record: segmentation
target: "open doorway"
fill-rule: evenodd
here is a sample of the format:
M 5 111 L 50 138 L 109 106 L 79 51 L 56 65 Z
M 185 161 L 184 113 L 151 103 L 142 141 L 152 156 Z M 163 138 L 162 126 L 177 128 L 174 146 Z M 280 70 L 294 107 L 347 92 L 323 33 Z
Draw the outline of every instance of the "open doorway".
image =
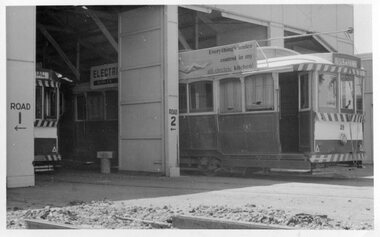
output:
M 299 127 L 298 104 L 299 97 L 298 94 L 298 76 L 296 72 L 289 72 L 287 73 L 279 73 L 279 84 L 281 92 L 280 95 L 280 136 L 281 148 L 282 152 L 299 152 Z

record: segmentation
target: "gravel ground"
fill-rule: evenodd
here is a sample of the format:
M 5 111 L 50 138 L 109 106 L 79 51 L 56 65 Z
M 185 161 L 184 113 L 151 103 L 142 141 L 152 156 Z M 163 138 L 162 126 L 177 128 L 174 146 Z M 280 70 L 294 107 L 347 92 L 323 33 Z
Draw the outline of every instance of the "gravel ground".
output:
M 344 221 L 336 220 L 330 218 L 326 215 L 319 215 L 303 213 L 291 214 L 283 210 L 273 208 L 270 206 L 266 207 L 249 204 L 239 207 L 231 207 L 219 205 L 210 205 L 188 206 L 188 208 L 174 208 L 169 205 L 159 206 L 132 206 L 107 200 L 99 201 L 84 202 L 80 201 L 71 201 L 66 207 L 53 207 L 47 206 L 42 209 L 27 209 L 23 210 L 16 208 L 7 211 L 7 229 L 22 229 L 26 228 L 25 219 L 39 219 L 60 224 L 69 224 L 85 229 L 143 229 L 166 228 L 171 228 L 172 217 L 176 215 L 186 215 L 227 219 L 229 220 L 281 225 L 291 227 L 298 229 L 319 229 L 372 230 L 373 226 L 367 223 L 363 223 L 359 225 L 354 225 Z M 144 220 L 167 224 L 161 226 L 139 220 Z

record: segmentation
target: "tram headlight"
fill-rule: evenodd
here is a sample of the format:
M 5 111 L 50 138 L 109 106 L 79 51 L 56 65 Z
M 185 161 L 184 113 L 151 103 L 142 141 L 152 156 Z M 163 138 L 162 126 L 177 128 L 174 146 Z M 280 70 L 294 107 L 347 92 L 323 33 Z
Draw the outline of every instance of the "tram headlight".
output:
M 346 137 L 345 133 L 341 133 L 340 137 L 340 141 L 341 145 L 345 145 L 347 142 L 347 135 Z
M 362 143 L 362 141 L 358 141 L 358 150 L 360 151 L 364 151 L 363 141 Z

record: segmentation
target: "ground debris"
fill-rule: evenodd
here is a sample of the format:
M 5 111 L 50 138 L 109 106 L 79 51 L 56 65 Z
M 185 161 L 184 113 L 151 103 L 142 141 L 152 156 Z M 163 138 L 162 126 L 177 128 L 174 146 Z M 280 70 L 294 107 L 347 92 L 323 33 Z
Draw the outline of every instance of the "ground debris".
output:
M 302 229 L 373 229 L 372 224 L 364 223 L 358 226 L 353 226 L 348 223 L 332 220 L 326 215 L 301 213 L 293 214 L 281 209 L 270 207 L 260 207 L 254 204 L 249 204 L 237 207 L 232 207 L 224 205 L 206 205 L 190 206 L 186 208 L 174 208 L 170 205 L 156 206 L 136 206 L 120 205 L 108 200 L 87 202 L 77 201 L 70 202 L 68 206 L 62 207 L 57 207 L 47 206 L 41 209 L 7 210 L 7 228 L 15 229 L 26 228 L 24 219 L 39 219 L 59 224 L 70 224 L 83 229 L 149 229 L 172 228 L 172 217 L 178 215 L 188 215 L 224 219 L 235 221 L 280 225 Z

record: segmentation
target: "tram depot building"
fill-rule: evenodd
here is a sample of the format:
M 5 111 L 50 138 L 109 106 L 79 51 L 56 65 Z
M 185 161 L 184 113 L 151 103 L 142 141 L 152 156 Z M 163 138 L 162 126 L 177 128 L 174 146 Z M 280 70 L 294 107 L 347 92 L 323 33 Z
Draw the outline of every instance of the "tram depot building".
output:
M 172 177 L 180 175 L 180 169 L 202 168 L 211 169 L 227 166 L 271 168 L 309 168 L 318 163 L 351 162 L 371 162 L 372 157 L 365 156 L 363 145 L 363 122 L 366 108 L 363 104 L 363 80 L 365 73 L 358 58 L 354 56 L 353 5 L 248 5 L 156 6 L 10 6 L 6 7 L 7 81 L 7 187 L 34 186 L 35 172 L 52 170 L 58 165 L 66 167 L 108 165 L 121 171 L 151 172 Z

